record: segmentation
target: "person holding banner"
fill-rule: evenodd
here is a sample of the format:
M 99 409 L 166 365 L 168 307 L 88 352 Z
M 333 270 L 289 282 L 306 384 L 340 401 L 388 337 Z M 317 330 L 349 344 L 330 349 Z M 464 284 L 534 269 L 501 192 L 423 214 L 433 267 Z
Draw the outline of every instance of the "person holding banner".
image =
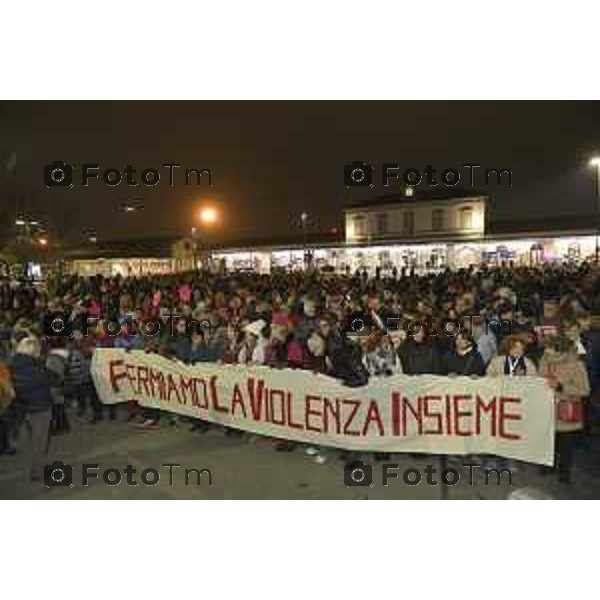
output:
M 364 364 L 370 375 L 375 376 L 390 376 L 394 374 L 401 373 L 402 369 L 399 358 L 389 335 L 385 335 L 379 330 L 365 340 L 365 352 L 363 360 Z
M 419 323 L 417 323 L 418 330 L 413 335 L 408 337 L 400 346 L 398 350 L 398 354 L 401 364 L 402 372 L 408 375 L 431 374 L 440 374 L 441 370 L 441 358 L 437 346 L 429 341 L 426 327 Z
M 540 364 L 540 373 L 555 391 L 556 405 L 556 464 L 560 482 L 569 483 L 574 451 L 584 425 L 584 401 L 590 393 L 590 387 L 587 373 L 584 363 L 578 358 L 575 343 L 565 335 L 557 335 L 546 338 L 544 352 Z
M 466 331 L 459 331 L 455 336 L 453 349 L 445 355 L 442 360 L 442 374 L 446 375 L 483 376 L 485 373 L 485 365 L 473 339 Z
M 243 330 L 245 334 L 244 343 L 239 352 L 237 362 L 243 364 L 263 365 L 265 361 L 265 352 L 269 341 L 265 335 L 265 331 L 267 327 L 267 322 L 263 319 L 258 319 L 245 326 Z
M 526 347 L 523 339 L 518 336 L 510 336 L 503 341 L 501 354 L 491 360 L 486 372 L 487 376 L 536 376 L 537 370 L 533 362 L 525 356 Z

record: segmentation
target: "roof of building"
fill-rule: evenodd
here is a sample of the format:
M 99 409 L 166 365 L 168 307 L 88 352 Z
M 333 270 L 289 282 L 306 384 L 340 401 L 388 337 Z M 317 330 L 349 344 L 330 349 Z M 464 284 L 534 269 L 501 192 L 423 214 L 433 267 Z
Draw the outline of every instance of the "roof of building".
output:
M 147 238 L 138 238 L 115 240 L 99 240 L 95 243 L 89 242 L 79 246 L 70 248 L 65 251 L 65 257 L 72 260 L 81 259 L 79 260 L 102 258 L 170 258 L 172 253 L 172 245 L 185 236 L 170 235 L 166 236 Z
M 339 245 L 344 243 L 345 238 L 343 228 L 335 228 L 328 231 L 308 231 L 304 233 L 300 232 L 286 235 L 275 236 L 234 239 L 210 245 L 213 249 L 228 249 L 262 247 L 280 247 L 291 248 L 296 247 L 300 248 L 305 245 L 313 246 L 317 245 L 326 246 Z
M 65 259 L 70 260 L 89 260 L 101 258 L 171 258 L 173 244 L 186 238 L 182 235 L 167 236 L 150 238 L 136 238 L 125 240 L 99 240 L 95 243 L 90 242 L 65 250 Z M 340 245 L 344 243 L 344 234 L 343 229 L 336 229 L 324 232 L 307 231 L 304 235 L 301 231 L 291 235 L 232 239 L 210 244 L 210 250 L 243 250 L 255 248 L 301 248 L 305 246 L 329 246 Z
M 374 207 L 383 205 L 413 203 L 421 201 L 449 201 L 467 198 L 486 197 L 485 193 L 473 189 L 455 188 L 441 187 L 437 189 L 429 189 L 425 191 L 421 191 L 417 189 L 414 195 L 408 196 L 404 193 L 393 193 L 380 195 L 367 200 L 362 200 L 351 203 L 347 205 L 345 210 Z
M 543 217 L 524 219 L 491 219 L 489 225 L 489 230 L 485 232 L 487 237 L 498 235 L 508 236 L 513 235 L 531 234 L 544 235 L 578 233 L 593 233 L 597 228 L 598 218 L 594 215 L 563 215 L 554 217 Z

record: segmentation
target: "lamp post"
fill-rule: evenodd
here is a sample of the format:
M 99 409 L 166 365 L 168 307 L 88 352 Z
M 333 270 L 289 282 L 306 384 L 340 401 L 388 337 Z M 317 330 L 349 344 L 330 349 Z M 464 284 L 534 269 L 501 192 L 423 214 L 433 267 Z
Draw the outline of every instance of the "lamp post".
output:
M 311 260 L 309 253 L 307 239 L 307 229 L 309 218 L 309 214 L 306 212 L 302 212 L 300 215 L 300 220 L 302 232 L 303 254 L 303 261 L 304 269 L 308 270 L 310 266 Z
M 595 248 L 595 261 L 598 265 L 600 254 L 599 238 L 600 228 L 600 156 L 595 156 L 589 161 L 589 165 L 595 168 L 595 188 L 596 204 L 595 227 L 596 231 Z

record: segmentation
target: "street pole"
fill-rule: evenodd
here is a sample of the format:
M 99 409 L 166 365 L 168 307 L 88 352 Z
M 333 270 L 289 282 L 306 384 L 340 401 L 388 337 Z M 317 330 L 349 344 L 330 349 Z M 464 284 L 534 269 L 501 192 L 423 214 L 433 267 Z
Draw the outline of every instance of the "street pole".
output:
M 595 168 L 595 196 L 596 200 L 595 229 L 596 233 L 595 240 L 595 262 L 598 267 L 600 255 L 600 246 L 599 242 L 600 230 L 600 156 L 595 156 L 589 161 L 589 165 Z
M 308 252 L 308 246 L 307 242 L 306 229 L 308 217 L 308 213 L 302 212 L 300 216 L 302 232 L 303 257 L 304 272 L 307 272 L 309 267 Z
M 595 163 L 595 184 L 596 206 L 596 237 L 595 260 L 597 266 L 599 262 L 600 252 L 599 242 L 600 228 L 600 161 Z

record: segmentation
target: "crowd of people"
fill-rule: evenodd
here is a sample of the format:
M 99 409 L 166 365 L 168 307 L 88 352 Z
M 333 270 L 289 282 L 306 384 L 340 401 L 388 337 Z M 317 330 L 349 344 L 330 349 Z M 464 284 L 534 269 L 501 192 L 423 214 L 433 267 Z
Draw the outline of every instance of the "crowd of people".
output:
M 329 273 L 276 271 L 270 274 L 193 272 L 141 277 L 64 276 L 46 281 L 43 285 L 5 280 L 0 285 L 0 453 L 14 453 L 17 434 L 23 423 L 30 430 L 33 459 L 31 478 L 40 479 L 49 433 L 60 434 L 69 431 L 71 410 L 93 422 L 117 416 L 114 407 L 108 408 L 99 402 L 90 372 L 92 353 L 100 346 L 151 351 L 184 363 L 213 362 L 252 364 L 303 369 L 329 374 L 350 386 L 363 386 L 369 379 L 399 373 L 480 376 L 544 376 L 557 393 L 557 466 L 561 480 L 568 481 L 574 448 L 582 431 L 592 431 L 596 418 L 596 398 L 600 396 L 600 333 L 593 324 L 600 290 L 600 276 L 594 265 L 513 266 L 472 268 L 421 275 L 403 271 L 384 278 L 379 271 L 370 277 L 364 269 L 350 276 Z M 128 416 L 146 430 L 159 428 L 166 416 L 155 410 L 138 411 L 132 403 Z M 294 450 L 295 443 L 277 442 L 277 450 Z M 203 432 L 209 425 L 198 421 L 193 428 Z

